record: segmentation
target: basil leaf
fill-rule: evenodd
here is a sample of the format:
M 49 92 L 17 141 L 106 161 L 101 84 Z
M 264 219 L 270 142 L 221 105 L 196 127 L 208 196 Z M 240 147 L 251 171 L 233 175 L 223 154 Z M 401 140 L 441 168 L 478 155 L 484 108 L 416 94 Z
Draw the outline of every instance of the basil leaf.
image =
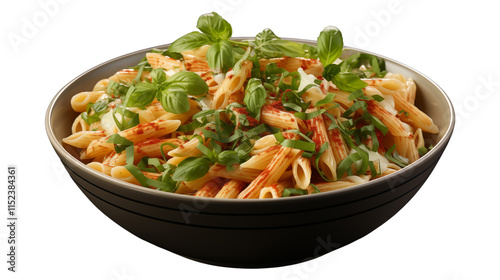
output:
M 264 56 L 267 57 L 279 57 L 283 56 L 296 57 L 305 56 L 306 52 L 305 49 L 309 52 L 315 49 L 312 47 L 307 45 L 280 39 L 280 38 L 273 33 L 270 29 L 267 28 L 255 36 L 255 40 L 249 43 Z
M 252 48 L 250 47 L 248 47 L 244 54 L 241 57 L 236 63 L 233 68 L 233 74 L 235 75 L 240 71 L 241 67 L 241 65 L 244 61 L 249 59 L 250 54 L 252 50 Z
M 152 103 L 155 97 L 156 93 L 156 87 L 153 85 L 149 83 L 143 82 L 139 82 L 141 83 L 136 84 L 135 89 L 131 94 L 128 99 L 127 106 L 132 107 L 143 107 L 148 105 Z
M 312 186 L 314 190 L 312 193 L 321 193 L 321 191 L 319 189 L 315 184 L 311 183 L 310 182 L 310 186 Z
M 321 109 L 308 113 L 302 112 L 298 112 L 294 113 L 294 116 L 302 120 L 307 120 L 312 119 L 322 114 L 327 111 L 325 109 Z
M 378 102 L 380 102 L 384 100 L 384 97 L 383 97 L 379 95 L 374 95 L 370 97 L 372 98 L 372 99 Z
M 189 111 L 190 108 L 189 99 L 186 93 L 186 88 L 176 85 L 171 85 L 162 90 L 160 93 L 161 98 L 160 99 L 161 104 L 165 111 L 170 112 L 176 114 L 180 114 Z
M 360 66 L 359 59 L 361 53 L 355 53 L 340 63 L 341 71 L 344 72 L 351 72 L 354 68 L 358 68 Z
M 168 86 L 174 86 L 183 87 L 187 94 L 197 96 L 206 94 L 208 91 L 208 86 L 204 80 L 200 76 L 195 73 L 188 71 L 182 71 L 173 75 L 166 80 L 165 84 Z
M 217 42 L 211 45 L 207 52 L 207 58 L 209 67 L 216 70 L 224 73 L 234 66 L 235 62 L 234 57 L 232 45 L 228 41 L 224 40 L 223 41 Z
M 395 143 L 391 148 L 386 151 L 385 156 L 388 160 L 396 164 L 401 167 L 405 167 L 408 165 L 409 161 L 408 159 L 402 157 L 395 151 L 396 147 Z
M 130 146 L 133 146 L 133 142 L 121 136 L 117 133 L 115 133 L 108 138 L 107 143 L 113 143 L 116 153 L 120 153 Z
M 314 152 L 315 150 L 315 144 L 313 143 L 300 140 L 285 139 L 284 141 L 279 144 L 285 147 L 288 147 L 305 151 L 310 152 Z
M 182 54 L 178 52 L 174 52 L 169 49 L 165 50 L 160 52 L 161 55 L 171 57 L 169 58 L 177 59 L 175 60 L 183 59 L 183 55 Z M 154 51 L 153 49 L 152 53 Z
M 214 40 L 225 40 L 230 38 L 232 34 L 232 28 L 230 24 L 218 14 L 215 11 L 210 13 L 204 14 L 199 17 L 197 24 L 197 28 L 205 34 L 212 38 Z
M 336 94 L 332 93 L 327 93 L 327 95 L 321 100 L 317 101 L 314 105 L 316 107 L 317 107 L 328 104 L 332 103 L 334 98 Z
M 313 59 L 317 59 L 318 58 L 318 54 L 317 47 L 308 44 L 300 43 L 299 44 L 302 48 L 304 51 L 304 57 Z
M 110 80 L 108 83 L 106 90 L 106 94 L 110 95 L 111 96 L 121 96 L 126 95 L 127 92 L 130 86 L 120 83 Z
M 167 78 L 166 79 L 166 75 L 162 68 L 158 68 L 153 70 L 150 72 L 151 79 L 152 77 L 152 82 L 156 84 L 161 84 L 165 82 Z
M 340 90 L 348 92 L 352 92 L 365 88 L 368 84 L 361 80 L 356 74 L 347 72 L 341 72 L 336 75 L 334 79 L 335 84 Z
M 255 36 L 255 44 L 260 46 L 261 45 L 265 44 L 267 42 L 272 41 L 270 40 L 280 39 L 279 37 L 275 35 L 271 29 L 267 28 L 262 31 Z
M 174 172 L 172 178 L 175 181 L 187 181 L 187 182 L 195 180 L 202 177 L 209 171 L 211 162 L 208 158 L 204 157 L 189 157 L 180 162 Z
M 308 191 L 307 190 L 291 188 L 286 188 L 283 190 L 282 197 L 289 197 L 291 195 L 307 195 L 308 193 Z
M 355 99 L 363 99 L 364 95 L 363 91 L 360 89 L 353 91 L 348 97 L 347 99 L 350 101 L 354 100 Z
M 169 46 L 168 50 L 169 52 L 178 53 L 183 52 L 181 51 L 196 49 L 204 45 L 207 45 L 213 43 L 212 38 L 206 35 L 196 31 L 187 34 L 181 37 L 176 40 Z
M 339 65 L 335 64 L 330 64 L 325 67 L 322 75 L 323 77 L 324 78 L 329 81 L 334 81 L 335 76 L 339 73 L 341 68 Z
M 351 72 L 356 71 L 362 64 L 367 68 L 371 69 L 371 71 L 368 70 L 363 72 L 363 75 L 369 77 L 375 76 L 376 77 L 384 77 L 386 73 L 385 68 L 385 61 L 382 59 L 370 54 L 359 53 L 355 53 L 349 57 L 340 64 L 342 69 L 340 70 L 343 72 Z
M 421 148 L 417 148 L 419 149 L 417 150 L 420 156 L 421 156 L 425 155 L 428 151 L 428 149 L 424 147 L 419 147 Z
M 295 57 L 299 57 L 304 56 L 305 52 L 302 48 L 300 44 L 293 42 L 285 40 L 277 39 L 268 42 L 258 47 L 258 49 L 264 56 L 269 57 L 280 57 L 284 56 Z
M 322 64 L 326 66 L 333 63 L 341 54 L 343 50 L 343 40 L 342 35 L 339 29 L 333 26 L 325 27 L 318 37 L 317 43 L 318 55 Z
M 266 99 L 267 94 L 265 89 L 260 79 L 256 78 L 251 78 L 248 82 L 245 90 L 245 94 L 243 102 L 245 103 L 249 112 L 252 117 L 257 118 L 260 114 L 261 108 L 264 104 Z
M 227 171 L 232 171 L 232 165 L 235 164 L 239 164 L 240 162 L 240 157 L 239 157 L 237 152 L 228 150 L 219 153 L 217 156 L 216 162 L 220 164 L 225 166 L 229 170 Z

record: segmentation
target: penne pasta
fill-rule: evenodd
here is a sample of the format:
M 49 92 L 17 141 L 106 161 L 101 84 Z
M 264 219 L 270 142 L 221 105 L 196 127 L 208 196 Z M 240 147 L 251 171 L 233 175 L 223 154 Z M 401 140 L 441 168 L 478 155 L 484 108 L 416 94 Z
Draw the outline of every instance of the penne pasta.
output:
M 311 164 L 309 160 L 305 158 L 300 156 L 293 162 L 292 166 L 294 182 L 295 182 L 295 186 L 301 189 L 307 189 L 311 181 L 312 172 L 311 168 Z
M 92 141 L 97 140 L 101 138 L 106 136 L 105 132 L 103 131 L 81 131 L 74 133 L 68 137 L 62 139 L 63 143 L 79 148 L 87 148 L 88 146 Z
M 279 110 L 269 105 L 262 107 L 261 114 L 261 120 L 262 122 L 272 126 L 284 129 L 298 129 L 298 124 L 294 115 L 291 113 Z
M 89 92 L 81 92 L 73 96 L 71 100 L 71 106 L 74 111 L 79 112 L 83 112 L 87 109 L 87 104 L 92 103 L 94 103 L 106 92 L 102 91 L 93 91 Z
M 280 149 L 273 158 L 269 165 L 251 182 L 249 186 L 240 193 L 237 198 L 242 199 L 258 198 L 260 194 L 261 189 L 266 186 L 276 183 L 285 171 L 295 158 L 301 151 L 291 148 L 285 147 L 281 147 Z
M 217 194 L 221 189 L 222 188 L 215 183 L 216 182 L 211 181 L 207 183 L 194 194 L 194 196 L 199 197 L 207 197 L 212 198 L 216 196 Z
M 122 181 L 153 189 L 198 197 L 237 199 L 275 198 L 338 190 L 357 185 L 391 174 L 420 158 L 429 148 L 433 138 L 424 133 L 436 134 L 440 131 L 429 115 L 415 105 L 417 85 L 413 79 L 397 73 L 389 73 L 382 59 L 369 54 L 355 53 L 344 60 L 340 60 L 343 43 L 336 39 L 316 46 L 279 39 L 268 29 L 257 35 L 254 40 L 235 41 L 211 35 L 206 38 L 201 31 L 175 41 L 165 50 L 154 50 L 146 53 L 143 59 L 125 69 L 117 68 L 112 76 L 96 78 L 88 91 L 76 92 L 69 105 L 78 113 L 71 126 L 71 135 L 62 139 L 65 147 L 73 146 L 87 167 Z M 206 25 L 225 21 L 214 12 Z M 320 37 L 330 39 L 331 33 L 322 32 Z M 199 38 L 187 44 L 188 37 Z
M 176 120 L 167 121 L 163 120 L 158 120 L 147 123 L 141 124 L 132 128 L 119 132 L 118 135 L 125 138 L 134 143 L 137 143 L 145 140 L 149 138 L 157 138 L 163 136 L 176 130 L 180 126 L 180 121 Z M 110 136 L 106 136 L 96 140 L 92 141 L 88 146 L 82 159 L 89 159 L 104 155 L 110 152 L 113 148 L 113 144 L 107 142 Z
M 247 184 L 244 182 L 236 180 L 231 180 L 224 184 L 224 185 L 220 190 L 215 197 L 216 198 L 225 198 L 232 199 L 237 197 L 240 192 L 244 189 Z
M 280 198 L 282 195 L 285 188 L 289 188 L 293 187 L 293 183 L 290 181 L 287 181 L 283 182 L 279 182 L 263 188 L 262 189 L 259 195 L 260 200 L 261 199 L 270 198 Z

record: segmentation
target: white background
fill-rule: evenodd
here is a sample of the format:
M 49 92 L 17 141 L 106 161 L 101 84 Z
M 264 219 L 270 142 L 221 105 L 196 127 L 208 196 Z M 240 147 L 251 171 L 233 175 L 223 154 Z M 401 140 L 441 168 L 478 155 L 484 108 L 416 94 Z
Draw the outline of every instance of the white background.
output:
M 500 186 L 498 178 L 498 109 L 500 89 L 498 23 L 498 5 L 490 6 L 494 1 L 430 1 L 252 1 L 230 0 L 190 1 L 39 1 L 25 0 L 0 3 L 1 53 L 1 117 L 2 123 L 0 180 L 6 180 L 7 164 L 16 164 L 19 170 L 18 223 L 18 273 L 7 272 L 7 228 L 3 218 L 0 227 L 0 279 L 81 279 L 106 280 L 194 278 L 221 279 L 399 279 L 437 279 L 442 280 L 499 279 L 500 247 Z M 71 79 L 97 64 L 129 52 L 171 42 L 180 36 L 194 30 L 198 15 L 216 10 L 233 25 L 233 36 L 252 36 L 269 26 L 278 36 L 314 39 L 325 26 L 334 25 L 341 29 L 346 45 L 362 48 L 393 58 L 422 72 L 442 87 L 454 103 L 459 123 L 448 147 L 434 172 L 418 194 L 394 217 L 380 228 L 355 243 L 309 262 L 280 268 L 247 270 L 216 267 L 188 260 L 139 239 L 112 222 L 88 201 L 65 172 L 46 136 L 44 126 L 45 111 L 52 97 Z M 0 217 L 6 216 L 6 181 L 0 191 Z M 57 3 L 48 9 L 39 3 Z

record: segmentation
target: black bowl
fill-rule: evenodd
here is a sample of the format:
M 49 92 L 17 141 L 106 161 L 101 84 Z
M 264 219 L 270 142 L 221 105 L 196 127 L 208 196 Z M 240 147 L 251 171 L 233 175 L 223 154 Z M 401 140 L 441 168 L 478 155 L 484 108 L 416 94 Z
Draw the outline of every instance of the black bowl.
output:
M 418 72 L 391 59 L 376 55 L 385 59 L 388 70 L 414 79 L 418 88 L 416 105 L 431 116 L 441 132 L 426 139 L 435 144 L 432 150 L 420 159 L 400 171 L 364 184 L 344 189 L 307 196 L 259 200 L 242 200 L 200 198 L 163 192 L 130 184 L 95 171 L 79 161 L 76 149 L 62 144 L 61 139 L 69 135 L 72 122 L 77 115 L 71 108 L 70 99 L 76 93 L 87 90 L 104 77 L 110 76 L 119 70 L 136 64 L 146 53 L 148 49 L 121 56 L 99 65 L 80 75 L 64 87 L 50 103 L 46 116 L 46 130 L 52 145 L 70 175 L 85 195 L 106 215 L 125 229 L 145 240 L 182 256 L 210 264 L 235 267 L 270 267 L 296 263 L 317 257 L 355 241 L 377 228 L 399 211 L 420 188 L 433 170 L 451 137 L 454 125 L 454 113 L 452 105 L 445 93 L 432 81 Z M 355 52 L 370 53 L 362 50 L 346 49 L 343 55 L 349 55 Z M 311 41 L 291 39 L 300 42 L 315 44 Z

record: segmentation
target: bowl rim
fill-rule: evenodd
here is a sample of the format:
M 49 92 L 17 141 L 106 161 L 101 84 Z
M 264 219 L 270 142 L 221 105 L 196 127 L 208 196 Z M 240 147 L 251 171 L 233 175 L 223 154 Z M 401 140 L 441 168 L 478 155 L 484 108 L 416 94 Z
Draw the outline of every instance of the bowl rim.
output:
M 451 101 L 443 89 L 428 77 L 415 69 L 391 58 L 368 51 L 362 49 L 344 46 L 343 53 L 347 50 L 374 55 L 408 70 L 415 73 L 430 82 L 440 93 L 445 100 L 450 113 L 450 121 L 448 126 L 442 137 L 429 152 L 416 161 L 406 167 L 391 174 L 354 186 L 337 190 L 310 195 L 299 196 L 276 199 L 248 199 L 241 201 L 237 199 L 218 199 L 199 197 L 160 191 L 125 182 L 102 173 L 90 168 L 69 153 L 63 146 L 60 140 L 56 138 L 51 125 L 51 119 L 54 106 L 66 89 L 75 83 L 84 76 L 97 69 L 106 65 L 134 55 L 147 52 L 155 48 L 164 49 L 169 47 L 170 43 L 156 46 L 135 51 L 112 58 L 89 69 L 80 74 L 62 87 L 50 102 L 45 115 L 45 129 L 50 142 L 59 157 L 63 157 L 75 166 L 81 171 L 96 176 L 100 179 L 109 184 L 121 187 L 128 191 L 144 193 L 149 195 L 160 196 L 166 199 L 174 199 L 180 202 L 190 203 L 195 199 L 226 206 L 235 207 L 244 203 L 247 207 L 249 203 L 257 205 L 262 203 L 279 205 L 298 202 L 305 203 L 312 199 L 316 199 L 319 197 L 326 199 L 331 196 L 352 193 L 401 176 L 413 174 L 412 170 L 427 164 L 428 159 L 441 154 L 444 150 L 453 132 L 455 125 L 455 111 Z M 281 38 L 283 39 L 307 44 L 316 45 L 316 41 L 303 39 L 291 38 Z M 253 39 L 253 37 L 232 37 L 231 40 L 240 41 Z

